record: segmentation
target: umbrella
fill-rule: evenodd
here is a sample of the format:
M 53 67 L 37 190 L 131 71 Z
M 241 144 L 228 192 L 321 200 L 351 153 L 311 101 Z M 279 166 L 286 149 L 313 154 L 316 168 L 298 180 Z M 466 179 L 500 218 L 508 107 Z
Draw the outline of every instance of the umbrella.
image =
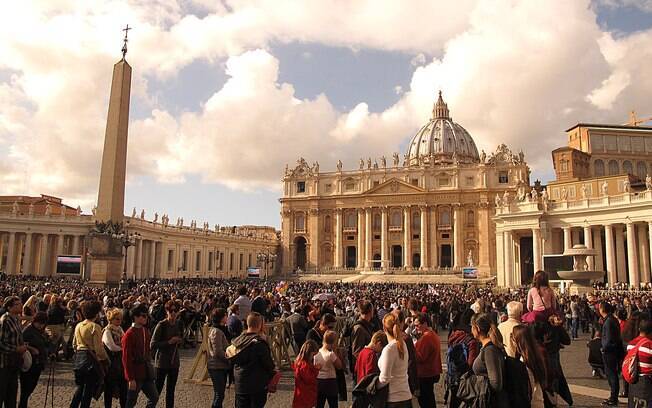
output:
M 318 293 L 320 294 L 315 294 L 312 298 L 312 300 L 326 301 L 330 299 L 334 299 L 335 297 L 335 295 L 331 293 Z

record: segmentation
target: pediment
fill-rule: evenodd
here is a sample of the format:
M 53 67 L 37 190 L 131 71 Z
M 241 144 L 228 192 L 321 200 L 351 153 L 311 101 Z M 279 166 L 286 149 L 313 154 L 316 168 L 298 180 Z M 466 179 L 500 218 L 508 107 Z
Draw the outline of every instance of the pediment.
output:
M 391 194 L 414 193 L 420 193 L 425 192 L 425 190 L 417 186 L 412 185 L 398 179 L 392 178 L 379 185 L 372 188 L 366 191 L 365 194 Z

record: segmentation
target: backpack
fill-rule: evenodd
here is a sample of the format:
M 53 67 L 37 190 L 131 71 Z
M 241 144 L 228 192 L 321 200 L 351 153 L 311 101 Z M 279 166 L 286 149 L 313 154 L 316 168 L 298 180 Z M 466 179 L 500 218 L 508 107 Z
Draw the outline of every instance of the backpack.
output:
M 645 339 L 641 339 L 632 349 L 630 349 L 627 353 L 623 361 L 622 366 L 622 374 L 623 378 L 627 383 L 632 384 L 636 384 L 638 380 L 639 376 L 639 359 L 638 354 L 639 348 L 642 343 Z
M 503 389 L 508 397 L 510 407 L 528 407 L 531 405 L 532 393 L 532 387 L 529 381 L 529 377 L 526 365 L 518 359 L 506 355 L 503 373 Z
M 455 393 L 455 389 L 459 386 L 461 376 L 470 370 L 470 368 L 467 361 L 469 353 L 469 349 L 468 344 L 464 341 L 449 346 L 447 350 L 446 357 L 447 370 L 445 380 L 445 401 L 451 392 Z

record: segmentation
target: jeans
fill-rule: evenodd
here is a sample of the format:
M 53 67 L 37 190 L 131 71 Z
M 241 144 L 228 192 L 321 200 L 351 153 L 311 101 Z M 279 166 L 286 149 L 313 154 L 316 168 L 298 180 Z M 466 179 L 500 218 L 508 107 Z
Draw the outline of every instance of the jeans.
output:
M 618 356 L 614 353 L 603 353 L 604 370 L 610 387 L 610 400 L 617 401 L 619 392 L 619 377 L 618 372 L 619 364 L 619 360 Z
M 214 394 L 212 403 L 211 408 L 221 408 L 224 400 L 226 383 L 227 375 L 229 370 L 219 369 L 208 369 L 212 381 L 213 389 Z
M 267 401 L 267 390 L 261 392 L 253 394 L 235 394 L 235 408 L 263 408 Z
M 126 408 L 134 408 L 136 405 L 139 393 L 142 390 L 148 400 L 145 408 L 155 408 L 158 401 L 159 395 L 155 384 L 153 380 L 144 380 L 140 381 L 137 381 L 136 388 L 135 390 L 128 390 L 127 397 Z
M 35 389 L 38 383 L 43 368 L 39 366 L 33 366 L 30 370 L 26 372 L 22 372 L 20 375 L 20 393 L 19 408 L 27 408 L 29 398 Z
M 419 383 L 419 388 L 420 392 L 418 398 L 420 408 L 436 408 L 436 401 L 434 391 L 434 385 L 436 381 L 436 377 L 423 377 L 418 379 Z
M 317 395 L 317 401 L 316 408 L 324 408 L 326 401 L 328 401 L 329 408 L 338 408 L 338 390 L 337 381 L 334 377 L 333 379 L 317 379 L 317 386 L 318 390 Z
M 108 375 L 105 379 L 104 402 L 105 408 L 111 408 L 113 403 L 113 394 L 115 389 L 119 390 L 118 391 L 119 399 L 119 405 L 121 408 L 125 408 L 126 404 L 127 393 L 127 389 L 128 389 L 126 380 L 124 378 L 121 372 L 118 376 L 114 375 Z
M 93 397 L 100 380 L 97 374 L 94 370 L 81 372 L 76 370 L 74 371 L 75 377 L 75 382 L 77 387 L 70 405 L 71 408 L 89 408 Z
M 576 317 L 571 319 L 571 335 L 573 339 L 574 339 L 578 338 L 579 320 L 580 319 Z
M 0 407 L 12 408 L 16 407 L 18 384 L 19 371 L 17 370 L 6 368 L 0 368 Z
M 179 368 L 177 367 L 175 368 L 167 368 L 169 369 L 157 368 L 156 371 L 156 385 L 158 393 L 160 396 L 162 391 L 164 383 L 167 376 L 166 391 L 165 399 L 166 403 L 166 408 L 174 408 L 174 403 L 175 389 L 178 377 L 179 372 Z

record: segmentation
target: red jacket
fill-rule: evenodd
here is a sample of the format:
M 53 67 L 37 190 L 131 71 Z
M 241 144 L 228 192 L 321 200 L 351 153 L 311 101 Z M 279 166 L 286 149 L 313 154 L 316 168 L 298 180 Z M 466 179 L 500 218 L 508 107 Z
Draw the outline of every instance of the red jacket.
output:
M 310 408 L 315 407 L 317 400 L 317 376 L 319 372 L 318 368 L 312 364 L 300 360 L 299 362 L 294 364 L 295 381 L 294 396 L 292 406 L 294 408 Z
M 359 382 L 366 376 L 370 374 L 379 372 L 378 361 L 378 357 L 373 349 L 365 347 L 360 352 L 356 361 L 355 369 L 357 381 Z
M 148 329 L 144 327 L 139 328 L 131 327 L 126 332 L 121 341 L 122 349 L 122 361 L 124 369 L 124 374 L 127 381 L 135 380 L 140 381 L 145 379 L 146 374 L 144 361 L 150 359 L 150 345 L 151 337 Z
M 439 336 L 432 330 L 429 329 L 424 332 L 415 345 L 416 350 L 417 372 L 417 378 L 434 377 L 442 374 L 441 355 L 441 349 Z

